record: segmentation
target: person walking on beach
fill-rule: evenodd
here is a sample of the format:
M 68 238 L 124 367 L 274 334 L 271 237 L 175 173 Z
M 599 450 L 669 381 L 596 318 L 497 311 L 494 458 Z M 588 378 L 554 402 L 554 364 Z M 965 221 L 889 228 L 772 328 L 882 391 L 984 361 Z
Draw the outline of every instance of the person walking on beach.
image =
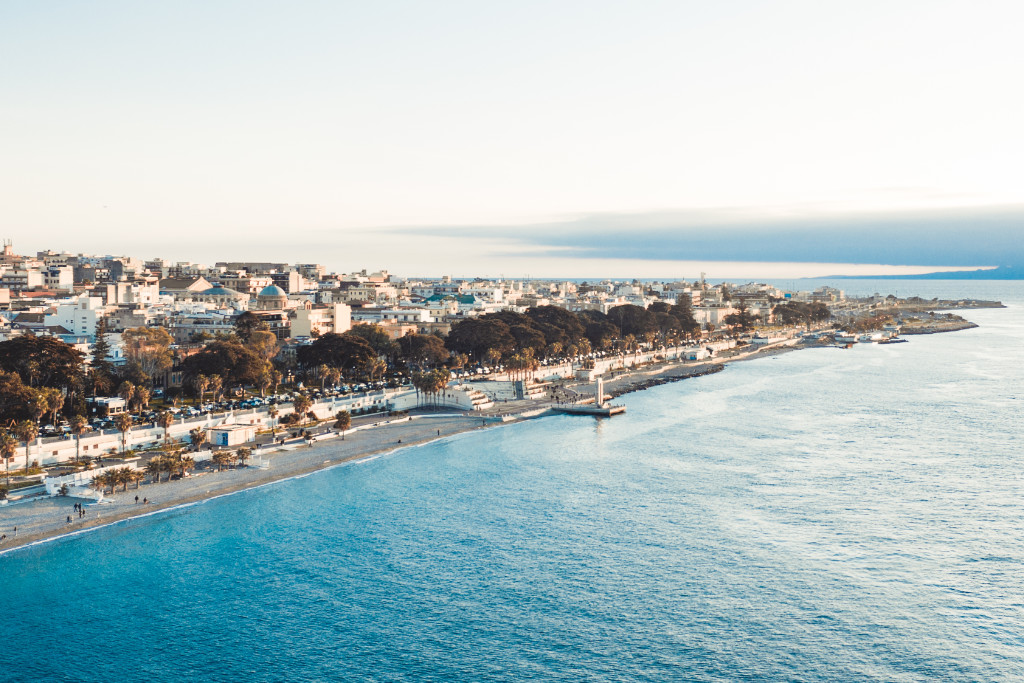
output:
M 139 502 L 139 498 L 137 494 L 135 497 L 135 503 L 138 504 Z
M 71 524 L 71 516 L 69 515 L 67 515 L 66 519 L 66 523 L 69 524 Z

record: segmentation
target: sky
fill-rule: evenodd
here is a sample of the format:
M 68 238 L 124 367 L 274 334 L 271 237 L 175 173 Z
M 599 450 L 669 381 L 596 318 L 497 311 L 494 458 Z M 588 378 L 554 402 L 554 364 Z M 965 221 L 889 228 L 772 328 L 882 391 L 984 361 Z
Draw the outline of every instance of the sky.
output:
M 0 3 L 0 231 L 25 254 L 48 248 L 210 262 L 240 259 L 317 261 L 339 270 L 369 267 L 416 274 L 614 276 L 759 275 L 785 276 L 895 272 L 1024 264 L 1015 236 L 1023 234 L 1024 91 L 1020 87 L 1024 4 L 1014 1 L 729 1 L 402 2 L 177 0 L 173 3 L 36 1 Z

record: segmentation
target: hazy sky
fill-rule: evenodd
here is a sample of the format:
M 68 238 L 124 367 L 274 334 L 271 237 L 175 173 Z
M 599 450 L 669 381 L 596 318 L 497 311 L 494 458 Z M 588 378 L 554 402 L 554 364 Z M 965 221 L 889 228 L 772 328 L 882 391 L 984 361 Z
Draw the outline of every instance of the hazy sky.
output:
M 970 230 L 970 211 L 1024 205 L 1024 91 L 1022 83 L 1024 4 L 1016 1 L 878 1 L 671 2 L 295 1 L 35 2 L 0 3 L 0 207 L 4 229 L 22 251 L 56 248 L 204 260 L 238 257 L 319 261 L 336 268 L 384 267 L 407 272 L 581 274 L 738 260 L 733 217 L 742 215 L 747 237 L 778 245 L 780 225 L 865 221 L 905 211 L 917 216 L 953 207 Z M 835 246 L 789 259 L 766 255 L 756 260 L 931 265 L 999 265 L 970 260 L 957 248 L 929 263 L 884 249 L 851 255 Z M 650 216 L 677 217 L 658 225 L 675 247 L 653 266 Z M 724 238 L 689 255 L 684 229 L 710 225 Z M 583 247 L 599 236 L 600 253 L 565 244 L 569 234 Z M 463 226 L 443 235 L 435 226 Z

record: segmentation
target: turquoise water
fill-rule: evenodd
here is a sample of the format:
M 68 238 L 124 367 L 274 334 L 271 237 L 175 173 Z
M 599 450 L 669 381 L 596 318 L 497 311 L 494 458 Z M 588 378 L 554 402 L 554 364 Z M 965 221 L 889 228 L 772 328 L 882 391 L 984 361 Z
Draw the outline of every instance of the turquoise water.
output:
M 0 679 L 13 681 L 550 680 L 558 681 L 773 680 L 827 681 L 1018 680 L 1024 677 L 1024 465 L 1020 432 L 1024 410 L 1024 294 L 1015 283 L 999 283 L 1011 309 L 970 312 L 983 328 L 898 345 L 812 350 L 731 366 L 722 373 L 627 395 L 628 414 L 608 421 L 554 417 L 460 437 L 1 556 L 0 632 L 6 656 Z

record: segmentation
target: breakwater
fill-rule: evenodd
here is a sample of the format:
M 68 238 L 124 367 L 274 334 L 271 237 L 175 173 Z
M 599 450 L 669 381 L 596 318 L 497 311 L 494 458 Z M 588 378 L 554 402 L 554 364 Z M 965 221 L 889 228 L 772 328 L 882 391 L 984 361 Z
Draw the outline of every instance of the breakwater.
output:
M 616 386 L 614 378 L 605 384 L 607 394 L 614 398 L 623 395 L 657 386 L 692 378 L 714 374 L 723 371 L 725 366 L 721 362 L 697 367 L 681 368 L 643 380 L 635 380 L 622 386 Z

